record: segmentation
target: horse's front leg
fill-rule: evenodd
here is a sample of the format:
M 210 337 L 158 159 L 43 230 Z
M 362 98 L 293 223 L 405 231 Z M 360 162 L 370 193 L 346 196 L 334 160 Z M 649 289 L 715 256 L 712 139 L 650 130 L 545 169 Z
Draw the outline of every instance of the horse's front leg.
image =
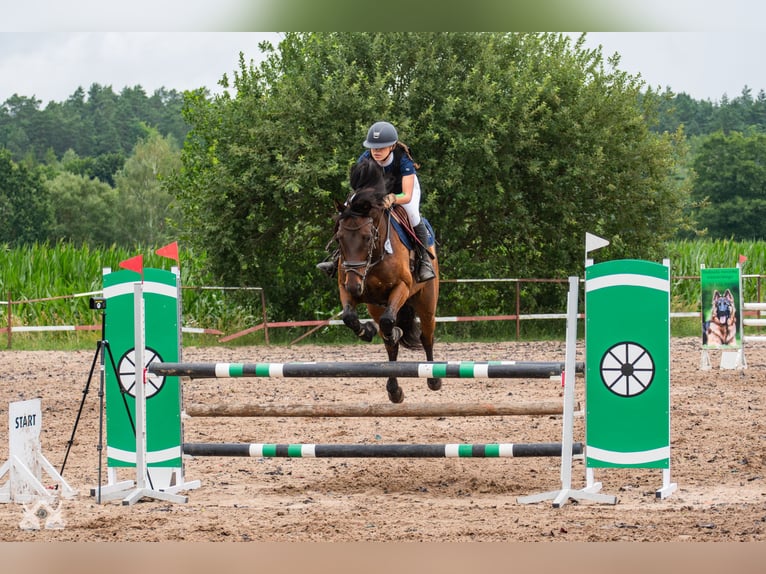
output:
M 404 395 L 403 391 L 399 385 L 397 377 L 389 377 L 386 384 L 386 388 L 390 401 L 394 403 L 401 403 L 404 399 Z M 399 337 L 392 335 L 387 337 L 383 334 L 381 328 L 381 333 L 387 353 L 389 361 L 395 362 L 398 358 L 399 342 L 398 344 Z M 388 309 L 383 310 L 379 307 L 375 306 L 369 306 L 368 309 L 374 320 L 379 324 Z
M 397 377 L 389 377 L 387 381 L 386 389 L 391 402 L 396 403 L 401 403 L 404 399 L 404 395 L 403 391 L 399 385 Z M 385 348 L 386 348 L 389 360 L 394 362 L 397 360 L 399 347 L 398 338 L 395 342 L 392 337 L 391 341 L 384 339 Z
M 387 304 L 384 311 L 377 320 L 382 338 L 386 341 L 397 342 L 403 333 L 400 328 L 396 326 L 396 319 L 401 308 L 405 303 L 409 295 L 409 288 L 405 283 L 401 283 L 393 289 L 389 295 Z M 395 358 L 390 360 L 396 360 Z
M 371 322 L 367 322 L 363 323 L 359 321 L 358 314 L 356 310 L 356 306 L 351 303 L 346 303 L 343 308 L 343 312 L 341 317 L 345 325 L 350 329 L 361 339 L 367 342 L 371 342 L 373 339 L 377 331 L 375 325 Z

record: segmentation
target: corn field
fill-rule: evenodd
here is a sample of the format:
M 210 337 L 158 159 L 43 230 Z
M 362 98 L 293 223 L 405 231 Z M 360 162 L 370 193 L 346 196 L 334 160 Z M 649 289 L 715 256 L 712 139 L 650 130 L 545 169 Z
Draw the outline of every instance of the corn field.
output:
M 9 316 L 12 326 L 95 325 L 99 320 L 89 305 L 89 296 L 71 296 L 99 292 L 102 288 L 103 268 L 118 269 L 120 262 L 142 253 L 145 267 L 170 269 L 175 261 L 155 255 L 154 248 L 132 251 L 117 247 L 93 249 L 60 243 L 55 245 L 37 244 L 10 249 L 7 245 L 0 252 L 0 301 L 4 315 L 0 328 L 8 327 Z M 671 289 L 671 310 L 675 312 L 699 311 L 700 297 L 699 271 L 702 265 L 711 268 L 735 267 L 742 256 L 747 258 L 743 265 L 743 301 L 762 301 L 763 297 L 760 275 L 766 270 L 766 242 L 706 241 L 678 241 L 667 245 L 673 283 Z M 219 330 L 230 333 L 262 322 L 261 296 L 257 292 L 198 288 L 218 285 L 214 278 L 204 275 L 205 256 L 182 250 L 180 254 L 184 325 Z M 496 306 L 498 285 L 487 285 L 483 297 L 487 299 L 487 305 L 482 304 L 482 295 L 475 293 L 464 309 L 442 309 L 442 315 L 485 315 Z M 463 322 L 460 334 L 470 335 L 472 327 Z M 270 321 L 294 320 L 299 318 L 269 317 Z M 268 289 L 265 285 L 265 297 L 268 302 Z M 476 324 L 477 334 L 484 332 Z M 504 313 L 512 313 L 514 309 L 505 309 Z M 529 313 L 531 309 L 522 309 L 521 313 Z M 12 307 L 10 316 L 7 307 Z
M 89 294 L 98 294 L 102 289 L 103 269 L 119 270 L 119 263 L 142 253 L 145 268 L 171 269 L 177 262 L 154 254 L 154 247 L 132 251 L 114 246 L 107 249 L 91 249 L 87 247 L 77 247 L 69 243 L 59 243 L 54 245 L 36 244 L 11 249 L 6 246 L 0 251 L 0 297 L 6 317 L 1 327 L 7 327 L 8 302 L 12 300 L 12 326 L 65 325 L 91 325 L 99 322 L 96 312 L 89 307 Z M 194 289 L 190 286 L 212 286 L 216 283 L 210 278 L 198 275 L 197 269 L 202 267 L 203 259 L 186 252 L 180 255 L 182 285 L 191 287 L 182 291 L 182 302 L 186 326 L 201 326 L 212 329 L 219 329 L 224 325 L 252 323 L 258 320 L 244 309 L 260 307 L 260 296 L 256 305 L 241 299 L 242 295 L 232 295 L 223 290 Z
M 761 275 L 766 273 L 766 242 L 762 241 L 743 242 L 726 240 L 714 241 L 702 241 L 698 240 L 673 242 L 669 244 L 668 255 L 671 265 L 671 275 L 674 279 L 671 289 L 671 310 L 676 311 L 697 311 L 700 304 L 700 286 L 698 280 L 682 279 L 686 277 L 699 277 L 701 265 L 710 268 L 732 268 L 738 264 L 741 255 L 747 258 L 742 266 L 743 286 L 743 300 L 749 302 L 759 301 L 763 300 Z

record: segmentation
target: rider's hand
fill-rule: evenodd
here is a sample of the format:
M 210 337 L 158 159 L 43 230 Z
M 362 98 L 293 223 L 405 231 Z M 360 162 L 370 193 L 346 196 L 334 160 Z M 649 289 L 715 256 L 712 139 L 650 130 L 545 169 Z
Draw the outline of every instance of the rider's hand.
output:
M 383 200 L 383 204 L 384 208 L 388 209 L 396 203 L 396 195 L 392 193 L 391 193 L 387 195 L 386 195 Z

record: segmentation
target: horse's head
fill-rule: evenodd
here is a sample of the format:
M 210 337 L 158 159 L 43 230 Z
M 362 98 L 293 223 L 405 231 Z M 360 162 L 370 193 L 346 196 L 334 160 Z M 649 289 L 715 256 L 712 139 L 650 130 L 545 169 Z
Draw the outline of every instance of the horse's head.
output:
M 349 293 L 360 297 L 364 290 L 364 283 L 369 269 L 380 261 L 382 253 L 376 258 L 380 236 L 379 227 L 384 207 L 383 200 L 387 193 L 382 170 L 378 164 L 372 160 L 362 160 L 351 167 L 350 182 L 354 192 L 344 206 L 337 205 L 339 212 L 336 217 L 336 233 L 335 237 L 338 242 L 341 254 L 340 264 L 345 273 L 341 274 L 341 278 L 345 277 L 344 287 Z
M 385 196 L 386 181 L 383 169 L 377 162 L 370 158 L 366 158 L 357 162 L 350 168 L 349 181 L 351 187 L 355 192 L 361 189 L 376 189 Z

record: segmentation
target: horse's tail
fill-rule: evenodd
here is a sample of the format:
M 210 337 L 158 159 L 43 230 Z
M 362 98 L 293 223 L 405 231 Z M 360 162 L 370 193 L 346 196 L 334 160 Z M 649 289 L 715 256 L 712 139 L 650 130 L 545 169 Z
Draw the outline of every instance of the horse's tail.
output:
M 397 321 L 397 325 L 401 328 L 403 333 L 399 341 L 399 343 L 408 349 L 417 350 L 422 349 L 422 344 L 420 339 L 421 333 L 421 327 L 420 322 L 416 319 L 416 315 L 413 307 L 409 304 L 405 304 L 398 312 Z

